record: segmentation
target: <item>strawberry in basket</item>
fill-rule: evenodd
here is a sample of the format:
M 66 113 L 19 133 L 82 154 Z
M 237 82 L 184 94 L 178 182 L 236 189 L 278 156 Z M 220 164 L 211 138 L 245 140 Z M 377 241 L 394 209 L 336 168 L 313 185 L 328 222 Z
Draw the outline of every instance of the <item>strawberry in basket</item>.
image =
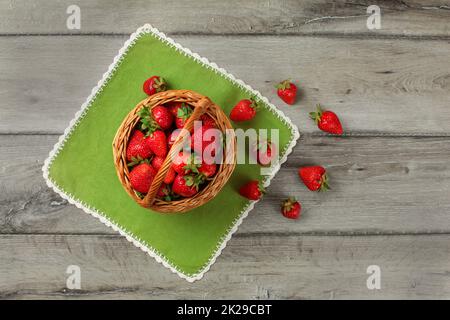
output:
M 139 205 L 160 212 L 185 212 L 201 205 L 212 199 L 225 184 L 234 170 L 235 162 L 217 165 L 215 155 L 222 156 L 223 132 L 227 129 L 233 133 L 231 123 L 220 107 L 214 104 L 209 98 L 188 90 L 171 90 L 160 92 L 166 88 L 161 78 L 148 78 L 143 90 L 150 96 L 138 104 L 127 116 L 118 130 L 113 145 L 115 166 L 120 180 L 125 189 Z M 182 131 L 193 114 L 197 117 L 190 132 Z M 169 152 L 182 132 L 185 145 L 177 145 L 178 151 Z M 231 152 L 231 156 L 235 157 L 235 145 Z M 206 112 L 201 115 L 197 107 Z M 188 201 L 192 196 L 196 201 Z M 154 179 L 158 175 L 158 184 Z M 175 159 L 167 158 L 175 155 Z M 122 149 L 125 144 L 126 150 Z

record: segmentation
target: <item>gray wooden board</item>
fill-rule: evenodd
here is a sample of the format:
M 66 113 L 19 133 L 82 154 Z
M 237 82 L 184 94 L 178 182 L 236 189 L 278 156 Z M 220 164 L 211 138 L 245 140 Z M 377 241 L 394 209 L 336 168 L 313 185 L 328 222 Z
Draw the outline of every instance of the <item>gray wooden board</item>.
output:
M 0 298 L 235 298 L 258 299 L 301 298 L 341 299 L 350 298 L 450 298 L 450 199 L 449 131 L 450 71 L 450 2 L 443 0 L 379 1 L 382 29 L 369 31 L 366 26 L 368 0 L 308 1 L 207 1 L 81 0 L 76 2 L 81 8 L 81 30 L 68 30 L 66 26 L 67 8 L 73 1 L 0 0 Z M 131 32 L 144 23 L 150 23 L 182 44 L 215 62 L 263 93 L 298 125 L 303 135 L 293 153 L 272 182 L 267 195 L 259 202 L 202 281 L 190 284 L 172 274 L 147 255 L 92 217 L 64 201 L 46 186 L 41 176 L 41 167 L 51 148 L 113 59 Z M 321 135 L 307 116 L 317 102 L 335 110 L 342 119 L 347 136 L 338 138 Z M 301 184 L 297 175 L 298 166 L 320 163 L 328 168 L 333 189 L 327 193 L 312 193 Z M 287 107 L 276 96 L 273 84 L 287 77 L 293 77 L 301 87 L 297 106 Z M 290 195 L 296 196 L 303 203 L 303 216 L 298 222 L 285 219 L 279 214 L 279 200 Z M 82 290 L 66 290 L 66 267 L 71 264 L 80 265 L 82 273 Z M 368 265 L 378 265 L 381 269 L 381 290 L 367 290 Z
M 266 235 L 235 235 L 216 262 L 202 280 L 191 284 L 171 273 L 146 254 L 128 243 L 123 237 L 108 235 L 0 235 L 0 298 L 141 298 L 149 299 L 172 298 L 195 298 L 292 299 L 310 298 L 333 299 L 346 299 L 403 298 L 416 299 L 433 297 L 439 299 L 450 298 L 450 235 L 381 236 L 284 236 L 270 234 Z M 67 269 L 68 265 L 78 265 L 81 270 L 81 291 L 66 290 Z M 381 271 L 381 290 L 368 290 L 366 283 L 368 277 L 367 268 L 371 265 L 378 265 Z
M 435 233 L 450 232 L 450 199 L 448 195 L 450 191 L 450 146 L 448 138 L 380 137 L 352 137 L 340 138 L 303 136 L 287 161 L 274 179 L 265 197 L 250 214 L 239 230 L 243 233 L 336 234 L 419 233 Z M 114 233 L 94 218 L 64 201 L 46 186 L 42 178 L 41 165 L 58 136 L 7 136 L 0 136 L 0 233 Z M 297 172 L 298 166 L 320 164 L 328 168 L 332 190 L 326 193 L 312 193 L 300 182 Z M 279 201 L 289 196 L 296 196 L 302 203 L 304 208 L 302 220 L 297 221 L 285 220 L 279 212 Z
M 318 102 L 333 110 L 341 117 L 346 132 L 370 132 L 418 134 L 424 133 L 437 135 L 450 133 L 450 114 L 448 106 L 450 99 L 450 65 L 449 60 L 450 42 L 430 40 L 426 41 L 368 39 L 331 39 L 303 37 L 241 36 L 234 37 L 212 36 L 176 36 L 179 42 L 215 62 L 260 91 L 289 116 L 302 132 L 318 132 L 317 128 L 308 116 Z M 0 133 L 36 132 L 61 133 L 102 76 L 127 37 L 121 36 L 52 36 L 48 37 L 0 37 L 0 86 L 2 94 L 0 101 Z M 301 88 L 299 102 L 290 108 L 276 96 L 274 84 L 288 77 L 295 79 Z
M 216 0 L 188 1 L 104 0 L 100 1 L 80 0 L 75 3 L 70 0 L 55 1 L 49 0 L 28 0 L 12 1 L 2 0 L 0 4 L 0 34 L 75 33 L 129 33 L 145 23 L 150 23 L 168 33 L 237 34 L 329 34 L 341 36 L 358 34 L 368 36 L 449 36 L 450 2 L 439 0 L 376 1 L 366 0 L 348 1 L 340 0 L 331 2 L 324 0 L 290 1 L 278 0 L 267 1 L 249 0 L 244 2 L 239 0 L 224 1 Z M 367 7 L 376 3 L 381 8 L 381 30 L 369 30 L 366 25 L 368 16 Z M 81 30 L 69 30 L 66 25 L 66 21 L 69 16 L 66 11 L 71 4 L 78 4 L 81 12 Z

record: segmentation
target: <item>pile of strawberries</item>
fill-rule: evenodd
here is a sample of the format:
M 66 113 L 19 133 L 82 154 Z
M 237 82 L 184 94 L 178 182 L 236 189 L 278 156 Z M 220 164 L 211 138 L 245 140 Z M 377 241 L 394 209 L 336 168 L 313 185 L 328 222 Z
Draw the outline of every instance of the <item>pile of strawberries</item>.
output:
M 172 102 L 167 104 L 155 106 L 152 110 L 144 106 L 139 112 L 140 121 L 132 133 L 127 145 L 126 156 L 127 163 L 130 168 L 130 182 L 137 195 L 142 198 L 148 192 L 156 174 L 163 164 L 170 149 L 178 135 L 193 111 L 192 107 L 184 103 Z M 207 129 L 215 127 L 215 121 L 205 113 L 200 118 L 202 125 L 191 137 L 189 153 L 181 151 L 171 164 L 157 194 L 158 198 L 168 201 L 191 197 L 197 193 L 217 173 L 217 163 L 207 164 L 196 154 L 202 154 L 203 150 L 213 141 L 206 141 L 203 134 Z M 166 86 L 164 79 L 158 76 L 154 76 L 145 81 L 143 89 L 149 95 L 165 90 Z M 200 139 L 201 143 L 194 143 Z
M 126 152 L 128 166 L 131 167 L 130 176 L 131 186 L 141 198 L 148 192 L 154 177 L 163 164 L 168 152 L 186 121 L 194 111 L 188 104 L 171 102 L 165 105 L 155 106 L 151 111 L 147 108 L 142 108 L 139 114 L 140 122 L 131 135 Z M 204 134 L 207 129 L 215 128 L 215 123 L 212 118 L 205 114 L 200 117 L 201 129 L 195 131 L 188 146 L 191 152 L 186 154 L 182 150 L 170 166 L 156 197 L 169 201 L 182 198 L 192 197 L 213 178 L 217 170 L 217 163 L 208 164 L 200 157 L 207 146 L 216 141 L 205 140 Z M 299 167 L 298 176 L 310 191 L 323 191 L 329 189 L 326 170 L 320 166 Z M 310 117 L 314 120 L 320 130 L 336 135 L 343 135 L 342 126 L 336 114 L 331 111 L 323 111 L 319 104 L 316 112 L 310 112 Z M 258 104 L 253 98 L 240 100 L 232 109 L 230 113 L 230 119 L 235 122 L 244 122 L 252 120 L 256 116 L 258 109 Z M 252 155 L 261 166 L 268 166 L 276 155 L 276 146 L 270 141 L 258 141 L 252 150 Z M 251 200 L 259 200 L 265 191 L 261 182 L 257 180 L 251 180 L 239 188 L 239 195 Z M 276 86 L 278 96 L 289 105 L 295 104 L 298 88 L 289 80 L 284 80 Z M 286 218 L 295 219 L 300 216 L 301 206 L 295 198 L 288 198 L 282 202 L 281 212 Z M 158 76 L 153 76 L 144 82 L 143 91 L 149 95 L 165 90 L 166 86 L 164 79 Z

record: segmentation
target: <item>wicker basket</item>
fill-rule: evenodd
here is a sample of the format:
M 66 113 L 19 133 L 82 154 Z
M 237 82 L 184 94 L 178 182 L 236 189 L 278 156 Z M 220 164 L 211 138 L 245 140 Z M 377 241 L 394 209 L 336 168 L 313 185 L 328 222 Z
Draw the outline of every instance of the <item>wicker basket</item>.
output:
M 164 213 L 181 213 L 191 210 L 204 204 L 216 196 L 227 182 L 235 167 L 236 163 L 236 138 L 233 129 L 229 120 L 220 107 L 212 103 L 210 99 L 193 91 L 187 90 L 168 90 L 150 96 L 139 103 L 126 117 L 119 128 L 114 139 L 113 146 L 113 154 L 116 171 L 120 181 L 128 194 L 140 205 L 151 210 Z M 173 145 L 169 151 L 163 164 L 157 173 L 148 192 L 143 199 L 137 196 L 131 185 L 129 177 L 130 172 L 127 165 L 126 154 L 127 145 L 132 131 L 140 120 L 138 113 L 141 108 L 146 107 L 152 108 L 156 106 L 165 104 L 171 102 L 183 102 L 193 107 L 194 111 L 190 117 L 186 122 L 184 128 L 178 136 Z M 224 151 L 223 159 L 227 159 L 232 161 L 223 161 L 219 166 L 216 174 L 203 189 L 191 198 L 185 198 L 181 200 L 167 201 L 157 198 L 156 195 L 172 162 L 188 132 L 193 128 L 194 123 L 203 113 L 207 113 L 216 123 L 217 128 L 223 132 L 227 131 L 228 144 Z

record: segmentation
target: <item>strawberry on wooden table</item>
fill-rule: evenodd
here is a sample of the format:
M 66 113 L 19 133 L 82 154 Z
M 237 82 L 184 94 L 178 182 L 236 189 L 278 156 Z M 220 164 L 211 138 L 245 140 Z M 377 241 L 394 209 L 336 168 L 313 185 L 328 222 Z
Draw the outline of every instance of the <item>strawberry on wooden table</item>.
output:
M 281 212 L 284 217 L 291 219 L 298 219 L 301 213 L 301 206 L 299 202 L 294 198 L 289 198 L 285 200 L 284 200 L 281 205 Z
M 286 103 L 292 106 L 295 102 L 297 94 L 297 86 L 289 80 L 285 80 L 281 82 L 275 87 L 278 89 L 277 92 L 278 96 Z
M 319 103 L 316 112 L 310 112 L 310 116 L 317 124 L 319 129 L 326 132 L 337 135 L 342 135 L 343 131 L 342 126 L 338 117 L 334 112 L 330 111 L 323 111 Z
M 160 105 L 159 106 L 155 106 L 152 110 L 152 114 L 155 121 L 159 126 L 162 130 L 166 130 L 170 128 L 172 126 L 173 120 L 173 116 L 169 110 L 165 107 Z
M 146 159 L 153 155 L 152 151 L 146 142 L 146 138 L 143 132 L 139 130 L 134 130 L 128 143 L 126 153 L 126 157 L 127 161 L 137 162 L 137 160 L 141 160 Z
M 145 81 L 143 85 L 143 91 L 148 95 L 152 95 L 158 92 L 165 91 L 166 89 L 166 84 L 165 80 L 161 77 L 157 76 L 152 76 Z
M 241 122 L 250 120 L 254 118 L 256 114 L 258 106 L 255 100 L 253 99 L 244 99 L 240 101 L 233 107 L 233 108 L 230 113 L 230 119 L 235 122 Z
M 260 182 L 261 181 L 255 180 L 251 180 L 253 181 L 250 181 L 244 185 L 239 189 L 239 194 L 244 197 L 251 200 L 257 200 L 261 198 L 265 191 L 264 188 Z
M 325 169 L 321 166 L 309 166 L 300 168 L 298 172 L 299 176 L 308 189 L 312 191 L 325 191 L 329 189 L 328 180 L 327 174 Z
M 156 171 L 154 169 L 150 164 L 146 163 L 141 163 L 133 168 L 130 173 L 130 182 L 133 189 L 141 193 L 147 193 L 151 185 L 155 175 L 156 175 Z

